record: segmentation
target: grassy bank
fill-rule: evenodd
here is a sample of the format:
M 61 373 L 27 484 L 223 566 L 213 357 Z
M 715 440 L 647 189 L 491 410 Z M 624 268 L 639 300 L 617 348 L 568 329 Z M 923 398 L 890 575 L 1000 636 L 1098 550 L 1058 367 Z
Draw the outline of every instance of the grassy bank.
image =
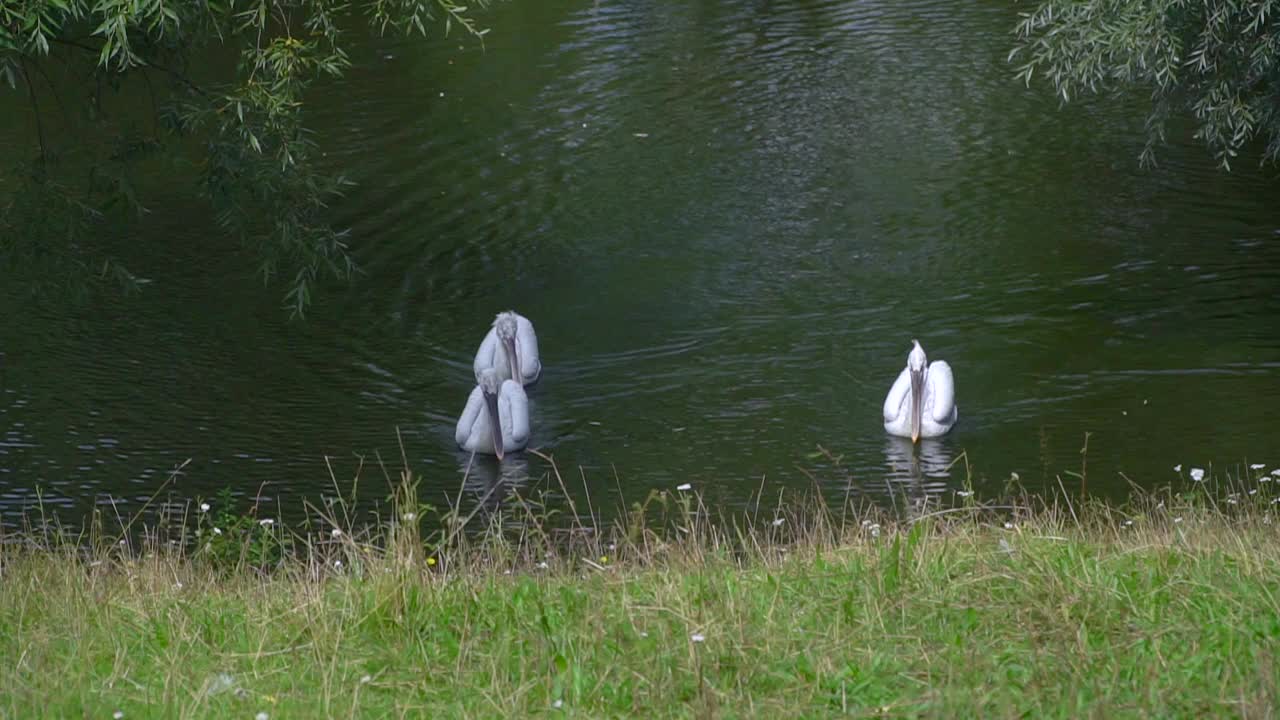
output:
M 261 568 L 247 548 L 237 560 L 162 541 L 140 550 L 94 541 L 88 551 L 12 537 L 0 556 L 0 711 L 5 718 L 70 717 L 270 717 L 747 717 L 896 716 L 973 717 L 1275 717 L 1280 704 L 1280 548 L 1268 498 L 1243 494 L 1220 507 L 1200 495 L 1147 497 L 1124 509 L 1056 505 L 994 510 L 970 508 L 895 521 L 805 505 L 783 517 L 715 521 L 693 504 L 670 503 L 669 522 L 634 522 L 609 536 L 492 532 L 478 539 L 420 538 L 415 523 L 389 523 L 366 534 L 318 528 Z

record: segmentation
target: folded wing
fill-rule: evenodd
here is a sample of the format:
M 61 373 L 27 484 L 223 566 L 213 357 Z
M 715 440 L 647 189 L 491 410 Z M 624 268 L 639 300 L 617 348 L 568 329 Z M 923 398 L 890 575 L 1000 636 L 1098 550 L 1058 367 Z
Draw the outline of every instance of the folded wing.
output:
M 952 371 L 948 363 L 942 360 L 930 362 L 926 384 L 926 391 L 925 408 L 933 420 L 940 424 L 948 424 L 954 421 L 956 413 L 954 383 Z

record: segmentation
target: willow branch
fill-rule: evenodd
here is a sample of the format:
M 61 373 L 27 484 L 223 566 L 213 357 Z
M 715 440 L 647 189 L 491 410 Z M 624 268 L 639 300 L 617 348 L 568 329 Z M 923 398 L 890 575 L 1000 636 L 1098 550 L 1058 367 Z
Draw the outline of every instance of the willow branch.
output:
M 182 83 L 191 90 L 207 98 L 212 97 L 210 93 L 193 82 L 182 73 L 169 67 L 156 64 L 144 58 L 138 58 L 143 67 L 165 73 Z M 52 42 L 80 49 L 98 55 L 100 50 L 75 41 L 56 38 L 51 38 Z
M 28 69 L 27 61 L 25 57 L 19 56 L 19 65 L 23 75 L 24 81 L 28 88 L 29 97 L 34 111 L 38 139 L 40 147 L 40 161 L 42 165 L 45 163 L 47 153 L 40 111 L 31 75 Z
M 70 124 L 70 117 L 56 87 L 43 66 L 37 63 L 33 67 L 41 76 L 44 80 L 52 96 L 57 104 L 64 123 Z

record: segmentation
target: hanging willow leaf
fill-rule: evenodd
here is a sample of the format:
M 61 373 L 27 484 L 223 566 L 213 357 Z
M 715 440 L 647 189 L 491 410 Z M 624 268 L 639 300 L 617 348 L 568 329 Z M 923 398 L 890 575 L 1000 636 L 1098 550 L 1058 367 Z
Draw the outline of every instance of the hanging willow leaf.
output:
M 24 257 L 59 258 L 60 267 L 85 266 L 90 277 L 139 280 L 111 257 L 96 256 L 94 226 L 114 213 L 145 222 L 144 204 L 129 181 L 104 182 L 107 178 L 128 179 L 130 166 L 159 152 L 200 153 L 187 159 L 201 169 L 195 190 L 209 201 L 224 236 L 256 253 L 264 279 L 284 278 L 286 308 L 300 315 L 314 296 L 314 285 L 326 277 L 348 278 L 355 269 L 344 232 L 326 221 L 327 206 L 350 181 L 316 166 L 317 148 L 305 124 L 305 95 L 317 80 L 341 76 L 350 65 L 347 35 L 338 30 L 360 16 L 380 31 L 426 35 L 438 12 L 442 31 L 459 25 L 479 41 L 483 36 L 468 7 L 445 0 L 0 0 L 0 93 L 6 86 L 19 102 L 30 103 L 40 148 L 34 156 L 3 169 L 20 180 L 0 184 L 0 260 Z M 43 76 L 45 63 L 78 67 L 88 92 L 83 93 L 89 132 L 48 137 L 42 118 L 49 111 L 31 78 Z M 104 113 L 103 93 L 147 92 L 155 116 L 144 144 Z M 238 51 L 240 62 L 231 75 L 198 81 L 188 72 L 211 46 Z M 63 167 L 58 158 L 73 155 L 93 163 L 86 182 L 82 168 Z M 94 154 L 94 148 L 129 146 L 135 151 Z M 75 98 L 58 96 L 53 104 L 62 114 Z
M 1016 43 L 1008 58 L 1022 62 L 1015 69 L 1015 77 L 1029 85 L 1034 74 L 1045 77 L 1065 103 L 1083 87 L 1094 94 L 1131 87 L 1147 88 L 1153 101 L 1147 123 L 1148 141 L 1139 159 L 1144 164 L 1155 163 L 1154 147 L 1165 142 L 1165 121 L 1175 113 L 1186 113 L 1199 123 L 1193 137 L 1202 141 L 1223 169 L 1230 169 L 1230 160 L 1258 143 L 1261 163 L 1280 161 L 1280 28 L 1274 20 L 1279 0 L 1044 0 L 1031 12 L 1022 14 L 1015 28 Z

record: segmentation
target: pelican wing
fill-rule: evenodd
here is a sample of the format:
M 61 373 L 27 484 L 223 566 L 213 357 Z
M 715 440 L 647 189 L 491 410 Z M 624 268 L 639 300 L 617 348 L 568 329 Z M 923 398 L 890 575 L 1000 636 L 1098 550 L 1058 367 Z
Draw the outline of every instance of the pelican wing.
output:
M 484 410 L 484 401 L 482 389 L 477 385 L 473 389 L 462 413 L 457 422 L 455 433 L 455 440 L 460 447 L 466 448 L 476 430 L 477 423 L 482 417 Z
M 935 422 L 942 424 L 953 422 L 956 411 L 954 385 L 952 370 L 946 361 L 939 360 L 930 363 L 927 374 L 925 400 L 925 410 Z
M 904 411 L 905 405 L 911 390 L 911 382 L 909 369 L 904 367 L 893 384 L 884 402 L 883 411 L 884 423 L 890 424 L 900 420 L 905 420 L 907 416 Z
M 516 339 L 521 367 L 522 382 L 526 384 L 535 381 L 540 374 L 541 366 L 537 337 L 532 324 L 528 319 L 521 315 L 517 319 L 517 332 Z
M 495 356 L 498 350 L 499 344 L 495 330 L 491 327 L 483 339 L 475 355 L 473 362 L 473 371 L 478 382 L 481 371 L 488 368 L 494 368 L 496 363 Z
M 505 380 L 499 394 L 499 407 L 504 447 L 513 450 L 521 449 L 527 444 L 530 432 L 527 395 L 519 382 L 512 380 Z

